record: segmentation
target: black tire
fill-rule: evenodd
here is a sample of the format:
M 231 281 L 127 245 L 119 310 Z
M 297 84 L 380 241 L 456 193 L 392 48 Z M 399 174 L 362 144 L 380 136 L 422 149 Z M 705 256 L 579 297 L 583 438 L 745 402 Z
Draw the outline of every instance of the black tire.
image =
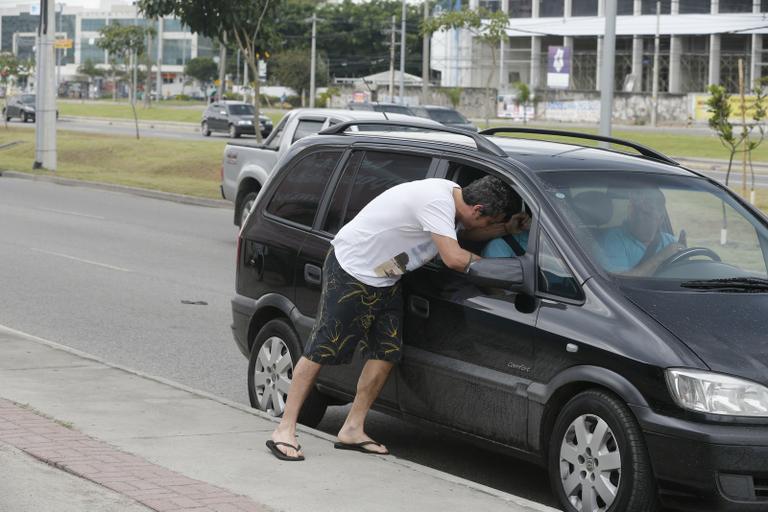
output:
M 591 512 L 603 505 L 610 512 L 652 512 L 657 510 L 656 486 L 642 432 L 635 418 L 625 404 L 613 394 L 600 390 L 588 390 L 572 398 L 561 410 L 556 420 L 549 445 L 548 468 L 552 488 L 565 512 Z M 576 428 L 580 425 L 588 436 L 582 446 L 576 438 Z M 590 494 L 594 493 L 595 499 L 592 505 L 581 502 L 585 492 L 588 501 Z M 607 426 L 604 436 L 593 440 L 594 432 Z M 597 446 L 605 449 L 592 451 Z M 600 459 L 604 463 L 601 470 Z M 570 492 L 564 490 L 568 485 Z
M 244 224 L 245 219 L 246 219 L 249 212 L 245 208 L 250 208 L 258 195 L 258 191 L 252 191 L 243 195 L 243 196 L 238 203 L 236 209 L 236 225 L 240 227 Z
M 229 129 L 229 136 L 232 138 L 239 138 L 241 134 L 240 133 L 234 125 L 230 124 Z
M 257 374 L 262 375 L 270 381 L 270 375 L 275 375 L 264 371 L 263 358 L 260 362 L 259 353 L 268 342 L 274 344 L 278 340 L 283 344 L 278 346 L 282 357 L 290 357 L 290 371 L 285 373 L 292 378 L 292 370 L 298 362 L 301 352 L 298 336 L 285 319 L 275 319 L 266 323 L 258 333 L 253 343 L 249 360 L 248 377 L 248 392 L 251 406 L 277 417 L 282 416 L 282 410 L 272 407 L 273 401 L 264 398 L 268 386 L 263 390 L 257 388 Z M 312 428 L 316 427 L 322 419 L 328 406 L 328 399 L 313 387 L 304 403 L 298 419 L 299 422 Z M 278 391 L 284 397 L 278 386 Z M 266 348 L 272 348 L 271 344 Z
M 25 123 L 27 123 L 29 119 L 29 117 L 25 112 L 22 116 L 22 121 Z
M 209 129 L 207 121 L 203 121 L 201 124 L 201 131 L 202 135 L 207 137 L 211 135 L 211 130 Z

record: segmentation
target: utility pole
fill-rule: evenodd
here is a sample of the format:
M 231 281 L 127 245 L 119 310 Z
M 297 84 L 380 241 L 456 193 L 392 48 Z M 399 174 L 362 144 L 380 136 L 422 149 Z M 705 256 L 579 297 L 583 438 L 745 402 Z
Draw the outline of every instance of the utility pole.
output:
M 318 19 L 314 12 L 310 20 L 312 24 L 311 46 L 310 81 L 309 108 L 315 108 L 316 84 L 316 34 L 316 27 Z
M 36 61 L 38 68 L 36 98 L 36 114 L 35 118 L 36 132 L 36 153 L 33 168 L 44 168 L 55 172 L 57 163 L 56 142 L 56 126 L 54 56 L 55 22 L 55 6 L 48 0 L 41 0 L 40 21 L 38 30 L 37 55 Z
M 617 0 L 605 0 L 605 33 L 602 48 L 601 87 L 601 106 L 599 134 L 605 136 L 611 136 L 611 131 L 615 66 L 616 16 L 617 12 Z
M 392 24 L 390 32 L 391 33 L 390 50 L 390 70 L 389 93 L 390 101 L 394 103 L 394 67 L 395 53 L 396 21 L 396 16 L 392 15 Z
M 161 67 L 162 63 L 162 53 L 163 25 L 163 20 L 160 18 L 156 18 L 157 28 L 157 40 L 156 71 L 156 83 L 157 99 L 158 101 L 163 98 L 162 89 L 163 84 Z
M 661 5 L 660 0 L 656 0 L 656 29 L 654 43 L 653 77 L 652 92 L 652 99 L 653 107 L 651 113 L 651 126 L 657 127 L 658 103 L 659 75 L 660 39 L 660 13 Z
M 401 28 L 400 64 L 400 71 L 399 102 L 401 105 L 405 104 L 404 97 L 404 85 L 405 63 L 405 58 L 406 44 L 405 40 L 406 36 L 406 0 L 403 0 L 402 5 Z
M 422 58 L 422 103 L 427 104 L 428 103 L 430 67 L 430 54 L 429 56 L 430 45 L 429 36 L 425 33 L 423 37 Z M 424 0 L 423 7 L 424 9 L 423 14 L 425 23 L 427 22 L 429 15 L 429 0 Z
M 56 92 L 58 96 L 58 89 L 60 85 L 61 81 L 61 57 L 64 49 L 59 49 L 54 46 L 54 50 L 56 54 Z M 54 32 L 54 40 L 56 39 L 56 35 L 62 28 L 62 24 L 61 20 L 64 6 L 64 3 L 59 3 L 57 11 L 57 20 L 56 29 Z
M 226 34 L 224 34 L 223 38 L 220 42 L 219 69 L 219 86 L 217 89 L 217 101 L 221 102 L 224 97 L 225 78 L 226 50 L 226 45 L 227 41 Z

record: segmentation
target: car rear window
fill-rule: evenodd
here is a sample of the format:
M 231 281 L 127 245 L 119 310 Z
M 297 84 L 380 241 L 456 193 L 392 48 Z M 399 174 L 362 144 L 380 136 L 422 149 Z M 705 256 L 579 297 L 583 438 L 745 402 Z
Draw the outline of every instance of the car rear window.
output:
M 438 122 L 443 123 L 467 123 L 467 121 L 461 114 L 456 111 L 443 109 L 429 109 L 428 111 L 432 119 Z
M 283 219 L 308 227 L 312 226 L 322 193 L 341 155 L 341 151 L 319 151 L 306 156 L 285 173 L 267 207 L 267 212 Z

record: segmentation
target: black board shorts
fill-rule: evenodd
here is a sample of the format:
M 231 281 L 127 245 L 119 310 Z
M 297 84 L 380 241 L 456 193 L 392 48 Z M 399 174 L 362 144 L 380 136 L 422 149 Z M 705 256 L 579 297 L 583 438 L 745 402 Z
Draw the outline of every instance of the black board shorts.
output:
M 401 283 L 386 287 L 375 287 L 361 282 L 344 272 L 331 249 L 323 265 L 322 291 L 318 314 L 303 355 L 310 360 L 323 365 L 350 364 L 357 346 L 367 359 L 388 361 L 394 363 L 399 362 L 402 356 L 402 335 L 403 303 Z

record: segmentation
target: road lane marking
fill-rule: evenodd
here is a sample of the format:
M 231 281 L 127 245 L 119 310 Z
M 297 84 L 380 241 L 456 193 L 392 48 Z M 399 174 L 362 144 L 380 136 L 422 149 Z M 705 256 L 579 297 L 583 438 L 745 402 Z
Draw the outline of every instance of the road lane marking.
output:
M 132 272 L 132 270 L 114 266 L 102 263 L 92 261 L 61 253 L 54 252 L 40 249 L 36 248 L 30 248 L 31 250 L 42 253 L 61 257 L 76 261 L 109 269 L 114 270 L 125 272 Z
M 86 214 L 79 213 L 75 212 L 44 208 L 35 208 L 33 209 L 44 211 L 63 214 L 75 216 L 88 218 L 100 220 L 105 220 L 105 217 Z

